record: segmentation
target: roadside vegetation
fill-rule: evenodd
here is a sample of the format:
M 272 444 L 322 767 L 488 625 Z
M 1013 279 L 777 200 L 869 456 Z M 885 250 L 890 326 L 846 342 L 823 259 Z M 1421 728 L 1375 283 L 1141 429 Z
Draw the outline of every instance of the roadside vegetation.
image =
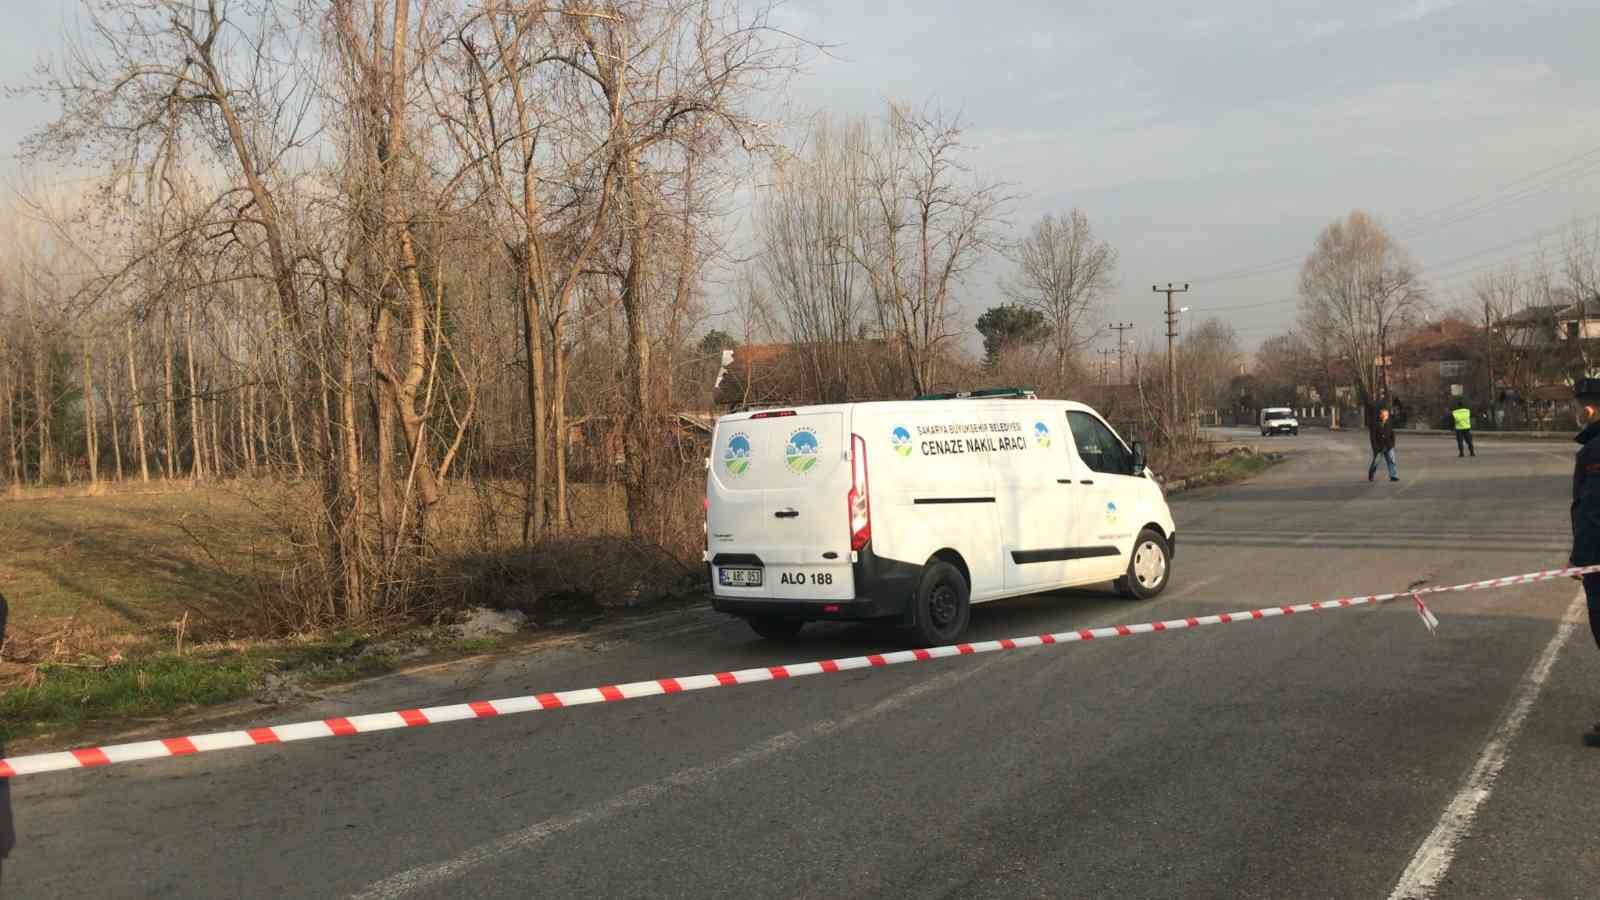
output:
M 321 686 L 527 642 L 552 632 L 577 629 L 656 604 L 695 597 L 697 575 L 656 545 L 639 545 L 626 537 L 620 496 L 596 497 L 583 509 L 594 530 L 543 545 L 543 553 L 482 551 L 483 541 L 467 534 L 467 520 L 484 514 L 463 503 L 456 540 L 439 543 L 437 560 L 414 590 L 420 599 L 410 615 L 373 619 L 359 626 L 290 629 L 296 556 L 286 512 L 304 499 L 292 484 L 234 482 L 165 489 L 103 489 L 95 493 L 29 489 L 0 502 L 0 586 L 13 603 L 7 639 L 0 651 L 0 742 L 49 737 L 58 741 L 98 729 L 133 726 L 186 711 L 249 697 L 271 702 L 294 699 Z

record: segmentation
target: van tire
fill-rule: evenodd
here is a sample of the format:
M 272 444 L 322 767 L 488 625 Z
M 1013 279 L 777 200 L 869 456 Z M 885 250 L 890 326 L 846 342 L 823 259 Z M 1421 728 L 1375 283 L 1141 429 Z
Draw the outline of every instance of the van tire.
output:
M 914 637 L 917 643 L 927 646 L 950 644 L 965 631 L 970 621 L 970 588 L 966 579 L 955 565 L 941 559 L 926 565 L 912 600 L 911 620 Z
M 762 616 L 747 619 L 750 626 L 760 637 L 770 640 L 783 640 L 795 638 L 805 626 L 805 620 Z
M 1165 539 L 1158 531 L 1146 528 L 1139 534 L 1130 557 L 1127 573 L 1116 581 L 1117 591 L 1129 599 L 1148 600 L 1158 596 L 1166 587 L 1170 579 L 1170 550 Z

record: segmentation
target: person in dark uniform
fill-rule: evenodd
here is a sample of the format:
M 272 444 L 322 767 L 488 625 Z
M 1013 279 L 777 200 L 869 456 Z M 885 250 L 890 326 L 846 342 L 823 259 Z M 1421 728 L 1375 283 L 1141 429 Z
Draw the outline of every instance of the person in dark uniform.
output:
M 1573 541 L 1569 564 L 1578 568 L 1600 564 L 1600 379 L 1580 379 L 1575 386 L 1577 420 L 1583 427 L 1575 439 L 1580 445 L 1575 464 L 1571 510 Z M 1600 572 L 1582 576 L 1592 634 L 1600 647 Z M 1585 744 L 1600 747 L 1600 723 L 1596 723 L 1584 735 Z
M 4 861 L 15 844 L 15 833 L 9 793 L 9 779 L 0 777 L 0 887 L 4 884 L 3 873 Z M 4 595 L 0 593 L 0 647 L 4 644 L 8 608 Z M 4 745 L 0 743 L 0 758 L 5 757 Z
M 1369 435 L 1373 456 L 1369 466 L 1368 481 L 1373 481 L 1381 458 L 1386 462 L 1390 481 L 1394 482 L 1399 480 L 1397 464 L 1395 453 L 1396 441 L 1394 427 L 1390 420 L 1390 411 L 1386 408 L 1378 408 L 1376 416 L 1372 419 Z

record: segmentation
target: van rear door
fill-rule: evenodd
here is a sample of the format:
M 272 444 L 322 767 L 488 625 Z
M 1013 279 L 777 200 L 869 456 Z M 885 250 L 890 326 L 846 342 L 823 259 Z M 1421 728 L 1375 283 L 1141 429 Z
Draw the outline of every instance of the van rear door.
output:
M 716 430 L 708 482 L 707 525 L 714 591 L 720 596 L 744 599 L 853 600 L 849 496 L 852 483 L 850 434 L 843 409 L 814 411 L 778 411 L 721 419 Z

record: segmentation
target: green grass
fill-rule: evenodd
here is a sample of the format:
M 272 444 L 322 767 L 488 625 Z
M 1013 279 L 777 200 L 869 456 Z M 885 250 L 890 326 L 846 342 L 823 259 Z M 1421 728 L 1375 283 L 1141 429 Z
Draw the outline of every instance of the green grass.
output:
M 1212 462 L 1190 478 L 1191 484 L 1217 485 L 1233 483 L 1253 477 L 1275 464 L 1261 455 L 1251 456 L 1229 456 Z
M 392 672 L 408 663 L 486 652 L 506 643 L 510 638 L 454 639 L 441 632 L 422 629 L 387 635 L 384 643 L 371 644 L 376 636 L 342 632 L 319 640 L 254 644 L 243 648 L 180 655 L 166 652 L 135 656 L 116 664 L 99 667 L 53 664 L 40 665 L 33 684 L 19 684 L 0 694 L 0 743 L 49 736 L 55 744 L 97 730 L 165 719 L 179 713 L 254 696 L 275 672 L 293 673 L 299 687 L 316 688 Z
M 0 695 L 0 741 L 14 740 L 39 734 L 64 730 L 72 733 L 100 720 L 126 721 L 162 717 L 182 708 L 222 703 L 248 696 L 266 673 L 263 662 L 241 654 L 218 657 L 159 656 L 97 670 L 48 665 L 40 666 L 37 685 L 14 687 Z

